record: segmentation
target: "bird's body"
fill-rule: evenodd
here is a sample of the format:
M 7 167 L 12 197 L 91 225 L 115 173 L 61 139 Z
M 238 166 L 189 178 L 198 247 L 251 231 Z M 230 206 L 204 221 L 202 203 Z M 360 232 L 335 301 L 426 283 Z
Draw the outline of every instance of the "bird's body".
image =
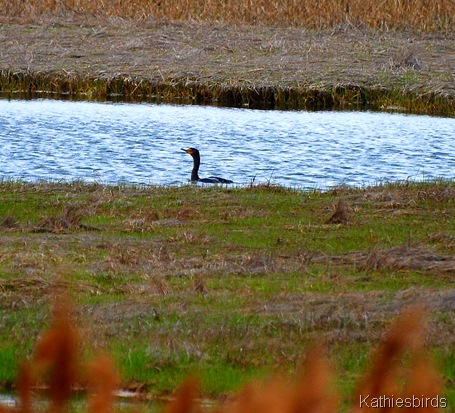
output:
M 193 159 L 193 169 L 191 175 L 191 181 L 194 182 L 209 183 L 220 184 L 224 184 L 233 183 L 233 181 L 228 179 L 214 176 L 200 179 L 198 174 L 200 163 L 200 152 L 194 148 L 190 148 L 186 149 L 182 148 L 182 150 L 191 155 Z

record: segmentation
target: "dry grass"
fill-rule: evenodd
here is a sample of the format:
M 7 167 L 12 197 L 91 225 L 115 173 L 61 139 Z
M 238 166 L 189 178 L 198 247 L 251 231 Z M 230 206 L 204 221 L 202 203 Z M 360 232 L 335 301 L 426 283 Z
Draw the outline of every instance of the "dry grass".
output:
M 48 388 L 50 403 L 45 411 L 54 413 L 69 411 L 71 394 L 75 386 L 89 388 L 87 411 L 101 413 L 113 411 L 114 391 L 119 388 L 120 381 L 110 357 L 104 354 L 87 364 L 82 361 L 79 334 L 72 320 L 68 301 L 59 297 L 54 307 L 53 320 L 49 329 L 42 335 L 29 362 L 23 365 L 17 385 L 19 404 L 17 408 L 10 408 L 0 405 L 0 413 L 34 413 L 32 389 L 36 386 Z M 368 409 L 359 401 L 368 396 L 367 403 L 373 403 L 374 398 L 387 397 L 394 401 L 400 398 L 404 400 L 438 398 L 438 407 L 422 407 L 416 411 L 439 411 L 445 401 L 441 392 L 443 383 L 427 355 L 423 345 L 423 310 L 408 308 L 393 322 L 382 342 L 373 354 L 370 366 L 353 394 L 350 411 L 354 413 Z M 291 379 L 277 378 L 265 384 L 251 383 L 228 401 L 216 409 L 219 413 L 239 413 L 257 411 L 264 411 L 282 413 L 304 412 L 325 413 L 340 411 L 340 401 L 334 386 L 334 374 L 320 346 L 308 354 L 300 375 Z M 174 400 L 164 409 L 164 413 L 204 412 L 198 400 L 199 393 L 197 381 L 190 379 L 176 392 Z M 387 406 L 380 411 L 386 412 L 394 409 Z
M 413 247 L 408 244 L 390 248 L 376 248 L 369 252 L 357 252 L 351 253 L 341 256 L 328 257 L 324 256 L 316 256 L 312 258 L 312 262 L 330 261 L 347 263 L 356 265 L 363 270 L 379 270 L 402 271 L 406 270 L 425 271 L 431 274 L 452 274 L 455 268 L 455 259 L 436 253 L 429 248 L 419 247 Z
M 326 221 L 327 224 L 331 223 L 332 224 L 342 224 L 346 225 L 347 224 L 351 221 L 349 213 L 343 201 L 340 199 L 337 204 L 333 206 L 333 213 L 330 218 Z
M 43 1 L 29 0 L 21 1 L 17 0 L 9 1 L 3 0 L 0 5 L 4 15 L 32 21 L 43 14 L 60 14 L 73 13 L 77 15 L 94 15 L 142 20 L 147 19 L 183 20 L 200 21 L 214 21 L 228 23 L 236 23 L 303 26 L 319 30 L 344 25 L 364 26 L 374 29 L 395 29 L 412 28 L 425 31 L 440 30 L 450 30 L 454 23 L 455 5 L 452 0 L 435 0 L 431 2 L 424 0 L 407 1 L 403 0 L 386 0 L 379 2 L 366 2 L 362 0 L 346 0 L 340 1 L 330 0 L 310 1 L 288 0 L 261 0 L 257 1 L 241 0 L 155 0 L 151 1 L 135 0 L 128 2 L 99 2 L 92 0 L 65 0 L 61 1 L 47 0 Z
M 74 205 L 66 205 L 63 210 L 60 216 L 53 217 L 49 217 L 45 219 L 37 226 L 33 228 L 33 232 L 39 232 L 62 233 L 73 230 L 82 228 L 88 230 L 97 230 L 97 228 L 88 226 L 83 224 L 82 220 L 84 213 L 78 206 Z
M 322 17 L 323 2 L 311 2 L 320 6 L 321 10 L 308 12 L 307 21 L 285 22 L 286 16 L 274 9 L 273 20 L 267 20 L 259 15 L 253 19 L 242 12 L 242 19 L 219 11 L 209 18 L 210 1 L 205 3 L 207 7 L 177 21 L 171 14 L 173 7 L 165 1 L 148 12 L 138 13 L 145 18 L 141 20 L 126 19 L 124 14 L 100 10 L 98 14 L 90 14 L 80 1 L 77 11 L 72 5 L 11 1 L 0 0 L 1 14 L 0 40 L 2 45 L 0 60 L 0 91 L 18 96 L 56 96 L 89 99 L 108 99 L 161 101 L 270 109 L 313 109 L 342 108 L 397 109 L 419 113 L 453 115 L 455 106 L 453 82 L 454 47 L 453 26 L 454 6 L 452 1 L 430 3 L 439 9 L 442 15 L 434 20 L 429 12 L 421 14 L 429 19 L 414 26 L 404 22 L 388 22 L 396 13 L 380 8 L 384 13 L 382 27 L 366 16 L 354 18 L 336 14 L 336 4 L 330 5 L 330 17 Z M 223 7 L 241 10 L 241 4 L 224 3 Z M 170 14 L 162 19 L 160 6 Z M 255 3 L 250 7 L 262 10 L 261 3 Z M 104 2 L 104 8 L 114 7 L 112 2 Z M 306 28 L 328 27 L 318 32 Z M 413 14 L 402 12 L 402 18 L 406 19 Z M 188 13 L 195 4 L 189 3 Z M 377 26 L 385 30 L 372 30 Z M 402 4 L 394 1 L 397 8 Z

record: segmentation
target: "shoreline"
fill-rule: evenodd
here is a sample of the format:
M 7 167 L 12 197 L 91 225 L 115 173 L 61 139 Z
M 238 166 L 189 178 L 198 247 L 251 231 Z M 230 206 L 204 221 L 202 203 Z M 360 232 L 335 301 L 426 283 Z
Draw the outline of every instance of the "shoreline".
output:
M 323 31 L 315 31 L 302 28 L 229 25 L 218 23 L 202 23 L 151 21 L 142 22 L 110 19 L 97 20 L 90 24 L 55 17 L 35 24 L 3 23 L 0 27 L 0 37 L 3 53 L 0 59 L 0 93 L 4 96 L 29 98 L 47 96 L 70 99 L 140 101 L 246 107 L 255 109 L 312 110 L 336 109 L 345 110 L 397 110 L 407 113 L 437 114 L 451 117 L 455 115 L 455 38 L 454 34 L 406 32 L 383 32 L 346 27 Z

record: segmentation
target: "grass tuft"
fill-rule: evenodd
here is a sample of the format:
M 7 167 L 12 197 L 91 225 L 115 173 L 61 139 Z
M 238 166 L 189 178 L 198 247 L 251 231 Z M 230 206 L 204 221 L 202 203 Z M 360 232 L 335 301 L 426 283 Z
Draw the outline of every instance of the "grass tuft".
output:
M 330 218 L 325 222 L 328 224 L 342 224 L 347 225 L 350 221 L 350 217 L 347 209 L 343 201 L 340 199 L 337 204 L 332 207 L 334 211 Z

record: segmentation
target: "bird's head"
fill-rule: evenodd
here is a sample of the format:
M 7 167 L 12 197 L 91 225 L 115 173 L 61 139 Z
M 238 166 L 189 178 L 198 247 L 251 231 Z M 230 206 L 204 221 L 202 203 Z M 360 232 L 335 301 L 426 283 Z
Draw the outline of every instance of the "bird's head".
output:
M 185 148 L 181 148 L 183 151 L 189 154 L 194 157 L 195 155 L 196 157 L 199 153 L 199 151 L 198 150 L 194 148 L 190 148 L 186 149 Z

